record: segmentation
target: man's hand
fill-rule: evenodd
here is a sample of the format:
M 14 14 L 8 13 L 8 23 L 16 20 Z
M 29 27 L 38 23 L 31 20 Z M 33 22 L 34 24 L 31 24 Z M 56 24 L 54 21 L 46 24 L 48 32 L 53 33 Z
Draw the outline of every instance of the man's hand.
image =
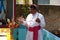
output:
M 30 26 L 26 23 L 22 24 L 27 27 L 28 29 L 29 27 Z
M 38 18 L 37 17 L 36 22 L 40 23 L 40 19 Z
M 23 23 L 24 19 L 23 17 L 19 17 L 17 20 L 21 23 Z

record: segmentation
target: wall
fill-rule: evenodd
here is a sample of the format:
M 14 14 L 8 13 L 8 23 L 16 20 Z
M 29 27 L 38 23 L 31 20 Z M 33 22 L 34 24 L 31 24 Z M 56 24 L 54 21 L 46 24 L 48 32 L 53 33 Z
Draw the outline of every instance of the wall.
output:
M 53 5 L 60 5 L 60 0 L 50 0 L 50 4 Z
M 50 31 L 59 29 L 60 27 L 60 7 L 56 6 L 42 6 L 40 5 L 39 7 L 42 14 L 44 15 L 46 23 L 46 27 L 45 28 Z
M 7 16 L 6 14 L 7 18 L 12 18 L 13 8 L 12 9 L 13 5 L 13 0 L 7 0 L 7 14 L 6 12 Z

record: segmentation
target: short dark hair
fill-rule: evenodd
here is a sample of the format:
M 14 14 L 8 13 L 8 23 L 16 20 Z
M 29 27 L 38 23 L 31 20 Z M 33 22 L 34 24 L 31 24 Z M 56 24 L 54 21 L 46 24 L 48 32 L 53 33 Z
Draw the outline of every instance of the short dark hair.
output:
M 37 8 L 33 5 L 31 5 L 30 7 L 31 9 L 35 9 Z

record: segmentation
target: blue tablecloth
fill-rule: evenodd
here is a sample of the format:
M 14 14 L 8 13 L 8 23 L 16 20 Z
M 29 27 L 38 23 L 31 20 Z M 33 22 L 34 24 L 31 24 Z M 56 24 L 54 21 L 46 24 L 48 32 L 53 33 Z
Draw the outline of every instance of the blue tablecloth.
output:
M 60 40 L 60 38 L 56 36 L 48 31 L 44 29 L 42 29 L 43 36 L 43 40 Z
M 19 35 L 18 36 L 18 40 L 26 40 L 27 28 L 25 26 L 21 25 L 20 25 L 18 29 Z
M 19 27 L 14 29 L 13 34 L 14 40 L 26 40 L 27 28 L 25 26 L 21 25 Z
M 26 40 L 27 28 L 25 26 L 21 25 L 20 24 L 19 28 L 15 28 L 13 32 L 13 34 L 14 40 Z M 42 29 L 43 36 L 43 40 L 60 40 L 60 38 L 56 36 L 48 31 L 44 29 Z

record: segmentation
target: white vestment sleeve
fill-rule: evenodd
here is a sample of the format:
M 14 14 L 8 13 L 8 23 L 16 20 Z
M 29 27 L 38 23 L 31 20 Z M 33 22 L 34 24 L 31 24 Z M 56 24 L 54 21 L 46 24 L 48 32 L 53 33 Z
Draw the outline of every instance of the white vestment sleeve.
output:
M 29 18 L 29 14 L 24 22 L 23 20 L 23 24 L 24 26 L 28 26 L 27 20 L 28 22 Z
M 23 21 L 23 25 L 27 24 L 26 21 Z
M 42 28 L 45 27 L 45 23 L 44 16 L 43 15 L 39 15 L 40 23 L 40 25 Z

